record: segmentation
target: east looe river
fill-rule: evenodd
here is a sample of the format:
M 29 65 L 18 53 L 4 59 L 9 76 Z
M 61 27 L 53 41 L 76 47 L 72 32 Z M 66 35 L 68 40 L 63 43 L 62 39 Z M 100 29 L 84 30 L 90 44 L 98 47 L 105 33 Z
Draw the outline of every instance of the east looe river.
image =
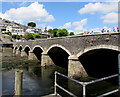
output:
M 29 95 L 30 97 L 35 96 L 33 97 L 42 96 L 54 93 L 54 72 L 57 71 L 66 75 L 67 75 L 67 70 L 61 67 L 57 66 L 41 67 L 39 61 L 30 61 L 26 58 L 28 57 L 20 57 L 18 54 L 17 56 L 13 54 L 11 49 L 4 49 L 3 53 L 2 54 L 2 89 L 2 93 L 3 97 L 6 97 L 8 95 L 12 97 L 14 94 L 15 75 L 15 69 L 21 69 L 24 71 L 23 78 L 23 95 Z M 114 89 L 118 88 L 118 84 L 115 83 L 110 81 L 104 81 L 91 85 L 87 86 L 87 97 L 95 97 L 101 94 Z M 78 84 L 66 79 L 59 76 L 58 75 L 57 83 L 58 83 L 62 86 L 76 95 L 76 96 L 81 97 L 82 97 L 82 86 Z M 61 90 L 57 88 L 57 92 L 64 97 L 72 97 L 70 96 Z M 95 79 L 96 78 L 89 77 L 88 78 L 82 79 L 80 80 L 84 81 L 87 81 Z M 116 93 L 108 97 L 119 97 L 119 95 L 120 94 Z

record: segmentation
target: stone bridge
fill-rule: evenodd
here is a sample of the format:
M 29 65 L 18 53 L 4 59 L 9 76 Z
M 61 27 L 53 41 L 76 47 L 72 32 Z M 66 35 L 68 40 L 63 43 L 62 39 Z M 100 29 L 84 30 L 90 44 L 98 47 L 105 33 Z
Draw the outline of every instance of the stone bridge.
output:
M 67 68 L 68 72 L 68 76 L 73 77 L 74 75 L 77 76 L 85 77 L 89 75 L 92 76 L 99 74 L 96 76 L 103 76 L 103 73 L 105 72 L 106 75 L 104 75 L 105 76 L 109 75 L 111 71 L 111 73 L 116 73 L 117 71 L 117 63 L 118 59 L 117 57 L 120 52 L 120 33 L 108 33 L 104 34 L 91 35 L 75 36 L 64 37 L 58 38 L 44 39 L 33 41 L 19 42 L 15 42 L 13 46 L 13 53 L 19 54 L 22 56 L 28 56 L 28 59 L 33 60 L 31 59 L 35 59 L 35 56 L 41 62 L 41 66 L 56 65 Z M 111 68 L 110 69 L 110 70 L 107 69 Z

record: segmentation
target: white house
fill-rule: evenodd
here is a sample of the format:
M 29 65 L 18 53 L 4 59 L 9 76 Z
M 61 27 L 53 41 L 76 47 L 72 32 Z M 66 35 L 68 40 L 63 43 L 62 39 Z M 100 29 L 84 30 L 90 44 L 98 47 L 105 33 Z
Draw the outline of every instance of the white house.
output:
M 27 26 L 17 23 L 13 21 L 11 21 L 4 19 L 0 18 L 0 32 L 11 32 L 12 36 L 14 34 L 19 35 L 23 35 L 26 33 L 24 32 L 32 33 L 36 33 L 41 32 L 41 29 L 33 27 Z
M 40 29 L 33 27 L 29 27 L 26 31 L 26 32 L 31 33 L 37 33 L 41 32 L 41 29 Z
M 24 35 L 25 32 L 28 27 L 29 26 L 25 26 L 21 24 L 17 23 L 13 22 L 15 21 L 11 21 L 4 19 L 0 18 L 0 32 L 11 32 L 13 36 L 13 34 L 21 35 Z

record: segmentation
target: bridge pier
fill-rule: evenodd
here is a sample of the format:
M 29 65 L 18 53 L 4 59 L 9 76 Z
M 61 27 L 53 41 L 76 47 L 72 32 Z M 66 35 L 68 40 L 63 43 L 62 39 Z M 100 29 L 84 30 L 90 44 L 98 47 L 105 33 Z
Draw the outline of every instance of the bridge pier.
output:
M 73 56 L 71 56 L 67 59 L 69 59 L 68 66 L 68 76 L 71 77 L 87 77 L 88 75 L 84 68 L 80 62 L 78 58 L 79 57 Z
M 16 50 L 16 55 L 20 55 L 21 51 L 20 53 L 20 50 Z
M 43 52 L 41 58 L 41 66 L 45 66 L 54 65 L 54 63 L 48 54 Z
M 23 50 L 21 52 L 21 57 L 28 56 L 26 52 Z
M 14 55 L 16 52 L 16 50 L 14 48 L 12 52 L 13 52 Z
M 35 54 L 31 51 L 29 51 L 28 60 L 37 60 L 37 58 Z

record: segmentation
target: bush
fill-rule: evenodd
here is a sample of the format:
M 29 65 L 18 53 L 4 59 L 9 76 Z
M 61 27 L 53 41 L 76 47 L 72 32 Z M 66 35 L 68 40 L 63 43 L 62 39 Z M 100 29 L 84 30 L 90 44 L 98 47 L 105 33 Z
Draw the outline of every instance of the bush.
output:
M 41 34 L 39 33 L 25 33 L 25 35 L 23 37 L 27 40 L 31 39 L 34 40 L 36 38 L 41 38 Z
M 41 34 L 39 33 L 33 33 L 34 38 L 41 38 Z
M 68 31 L 65 29 L 60 29 L 58 30 L 56 35 L 59 37 L 66 36 L 68 36 Z
M 11 32 L 3 32 L 2 34 L 12 35 Z
M 51 34 L 52 34 L 53 37 L 57 37 L 57 35 L 58 29 L 56 28 L 54 29 L 50 29 L 47 31 Z
M 36 38 L 34 37 L 33 33 L 25 33 L 25 35 L 23 37 L 27 40 L 32 39 L 32 40 Z
M 74 32 L 70 32 L 69 36 L 70 34 L 70 36 L 74 35 Z
M 13 40 L 14 39 L 18 39 L 18 40 L 22 38 L 22 35 L 12 35 Z

